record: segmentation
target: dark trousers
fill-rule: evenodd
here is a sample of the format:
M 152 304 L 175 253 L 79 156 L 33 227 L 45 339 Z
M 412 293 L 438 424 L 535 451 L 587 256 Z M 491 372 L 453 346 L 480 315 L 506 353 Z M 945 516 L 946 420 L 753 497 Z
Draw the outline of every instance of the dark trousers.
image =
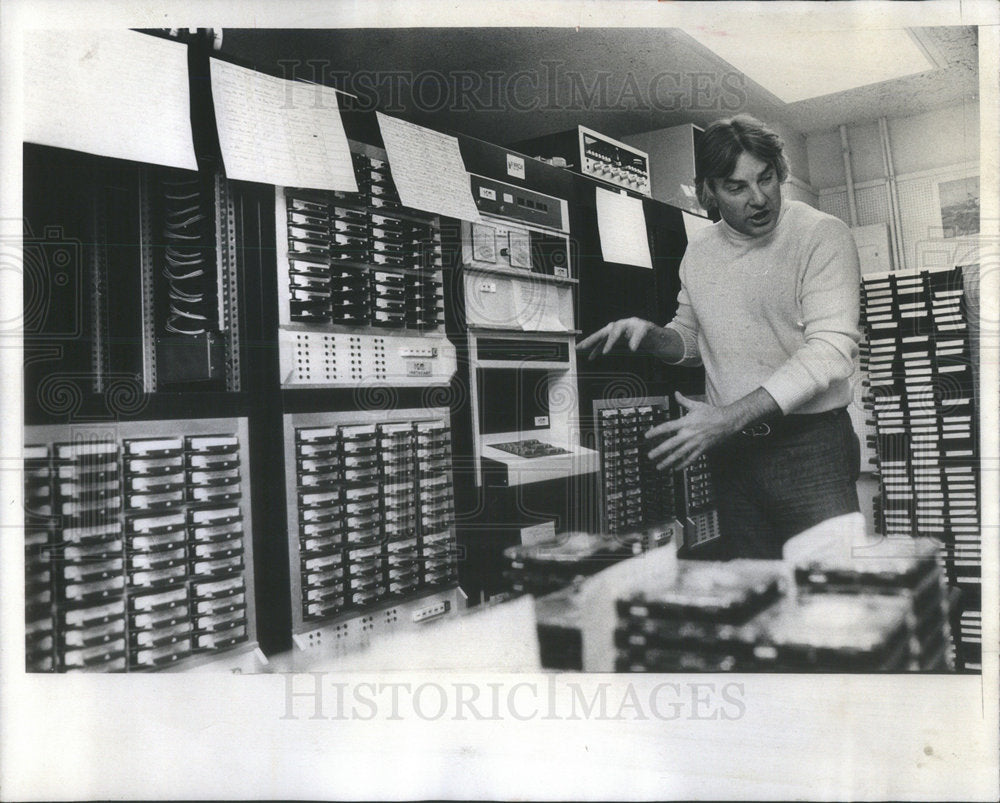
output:
M 709 459 L 722 538 L 710 557 L 722 559 L 741 558 L 780 559 L 783 544 L 791 537 L 829 518 L 860 510 L 856 486 L 860 468 L 860 446 L 846 409 L 811 415 L 791 415 L 737 435 L 709 454 Z

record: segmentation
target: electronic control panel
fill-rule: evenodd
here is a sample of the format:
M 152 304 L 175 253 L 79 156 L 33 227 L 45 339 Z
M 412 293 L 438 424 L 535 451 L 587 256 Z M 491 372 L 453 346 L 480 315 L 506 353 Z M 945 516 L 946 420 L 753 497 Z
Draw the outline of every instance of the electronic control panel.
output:
M 578 127 L 515 143 L 510 146 L 527 155 L 545 160 L 573 170 L 583 175 L 651 198 L 652 186 L 650 160 L 647 152 L 584 126 Z
M 352 155 L 360 192 L 353 193 L 277 188 L 275 197 L 278 252 L 279 341 L 281 380 L 283 387 L 354 386 L 365 380 L 395 386 L 418 386 L 447 383 L 456 366 L 454 350 L 445 335 L 440 220 L 435 216 L 401 206 L 383 150 L 352 142 Z
M 580 172 L 585 175 L 646 196 L 651 196 L 652 189 L 648 154 L 634 147 L 582 126 L 578 126 L 580 162 Z

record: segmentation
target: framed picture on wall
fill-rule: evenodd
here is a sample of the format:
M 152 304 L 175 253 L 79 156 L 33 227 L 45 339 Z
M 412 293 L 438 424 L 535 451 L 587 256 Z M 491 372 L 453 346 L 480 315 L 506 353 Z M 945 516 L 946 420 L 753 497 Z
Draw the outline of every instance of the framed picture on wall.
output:
M 978 234 L 980 230 L 980 197 L 979 176 L 974 176 L 938 183 L 938 192 L 943 233 L 944 238 L 961 237 Z

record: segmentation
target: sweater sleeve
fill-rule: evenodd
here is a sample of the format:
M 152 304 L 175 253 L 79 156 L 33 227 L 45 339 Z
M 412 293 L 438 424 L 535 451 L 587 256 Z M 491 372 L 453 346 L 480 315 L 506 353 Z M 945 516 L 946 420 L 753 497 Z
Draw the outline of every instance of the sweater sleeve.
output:
M 678 295 L 678 307 L 674 317 L 666 326 L 679 334 L 684 346 L 683 358 L 673 364 L 688 367 L 696 367 L 702 365 L 698 341 L 699 326 L 684 283 L 685 271 L 685 264 L 683 259 L 679 271 L 681 282 L 681 289 Z
M 806 262 L 799 285 L 799 300 L 804 340 L 803 345 L 763 383 L 763 387 L 775 400 L 783 412 L 787 414 L 825 390 L 835 381 L 848 379 L 854 371 L 860 337 L 858 326 L 859 313 L 860 269 L 856 245 L 848 227 L 838 219 L 825 219 L 815 226 L 806 247 Z

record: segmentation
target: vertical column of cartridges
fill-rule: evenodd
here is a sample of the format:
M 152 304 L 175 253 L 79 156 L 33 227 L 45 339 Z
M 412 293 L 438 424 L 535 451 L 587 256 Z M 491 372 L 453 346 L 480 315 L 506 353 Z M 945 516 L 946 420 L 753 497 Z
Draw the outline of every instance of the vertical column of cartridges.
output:
M 650 460 L 647 455 L 652 445 L 645 438 L 645 433 L 651 428 L 670 420 L 669 404 L 663 403 L 639 406 L 640 422 L 639 440 L 640 463 L 640 480 L 642 492 L 642 524 L 646 525 L 663 523 L 676 515 L 675 506 L 675 485 L 673 471 L 661 471 L 657 469 L 655 460 Z
M 345 529 L 343 461 L 339 428 L 335 427 L 298 428 L 295 433 L 299 552 L 302 617 L 307 621 L 324 619 L 343 610 L 347 602 L 344 560 Z
M 620 452 L 620 416 L 618 408 L 606 407 L 598 410 L 596 415 L 597 441 L 601 462 L 603 523 L 604 531 L 609 534 L 616 534 L 624 531 L 622 500 L 623 496 L 622 464 Z
M 416 490 L 419 509 L 419 521 L 420 557 L 423 569 L 422 582 L 425 586 L 449 585 L 457 579 L 457 551 L 454 527 L 454 492 L 451 473 L 452 465 L 451 429 L 443 419 L 416 422 Z
M 443 263 L 440 226 L 435 223 L 424 223 L 405 220 L 403 226 L 404 253 L 407 266 L 420 273 L 408 274 L 406 290 L 406 328 L 432 331 L 444 326 L 444 308 L 443 285 L 441 273 Z
M 875 441 L 880 492 L 879 514 L 884 535 L 903 537 L 912 535 L 914 514 L 913 483 L 913 467 L 911 463 L 909 433 L 907 427 L 908 401 L 902 386 L 904 365 L 902 343 L 899 332 L 900 320 L 896 287 L 892 276 L 863 278 L 862 293 L 865 323 L 869 334 L 869 401 L 873 414 L 876 431 Z
M 311 324 L 328 322 L 336 316 L 333 290 L 331 285 L 332 273 L 330 258 L 332 237 L 330 211 L 324 198 L 316 194 L 303 194 L 290 190 L 286 195 L 288 234 L 289 293 L 289 315 L 291 321 Z
M 23 453 L 24 465 L 24 536 L 25 558 L 25 638 L 26 672 L 50 672 L 55 670 L 55 624 L 52 561 L 52 548 L 55 540 L 54 521 L 54 478 L 49 444 L 25 445 Z
M 930 492 L 940 499 L 938 516 L 944 527 L 944 564 L 947 580 L 962 590 L 955 610 L 956 662 L 961 669 L 981 670 L 982 660 L 981 586 L 982 570 L 978 437 L 974 396 L 974 372 L 968 328 L 963 312 L 964 286 L 962 268 L 949 271 L 929 271 L 926 275 L 929 314 L 934 335 L 931 359 L 936 382 L 937 422 L 940 461 L 933 472 L 918 475 L 917 495 Z
M 873 354 L 865 300 L 865 288 L 862 282 L 861 295 L 861 305 L 859 323 L 861 334 L 859 345 L 859 369 L 862 389 L 860 399 L 864 414 L 864 431 L 857 433 L 859 438 L 863 437 L 871 454 L 867 465 L 861 465 L 861 473 L 870 472 L 875 479 L 879 479 L 879 461 L 877 449 L 877 435 L 875 427 L 874 408 L 870 376 Z M 871 499 L 872 518 L 876 533 L 884 533 L 884 522 L 881 492 L 876 490 Z
M 125 572 L 121 517 L 122 504 L 119 444 L 109 437 L 96 436 L 55 445 L 56 471 L 56 507 L 62 526 L 54 552 L 57 607 L 57 668 L 62 671 L 124 671 L 126 666 L 125 599 Z
M 648 427 L 644 427 L 643 418 L 636 407 L 630 406 L 620 409 L 620 426 L 622 497 L 623 525 L 626 531 L 637 529 L 642 521 L 642 489 L 640 483 L 640 473 L 641 455 L 645 448 L 645 432 Z
M 421 582 L 417 525 L 416 476 L 416 440 L 414 427 L 411 421 L 378 424 L 379 457 L 383 504 L 383 526 L 387 563 L 388 594 L 401 596 L 415 591 Z
M 353 607 L 368 606 L 384 598 L 387 592 L 386 559 L 383 538 L 383 506 L 378 431 L 376 424 L 340 426 L 344 480 L 344 503 L 346 544 L 347 602 Z
M 331 217 L 331 306 L 333 323 L 348 326 L 365 326 L 371 321 L 371 290 L 368 264 L 370 260 L 370 218 L 367 210 L 350 207 L 343 202 L 334 201 L 330 203 Z
M 205 435 L 194 435 L 184 438 L 188 510 L 188 527 L 194 650 L 198 652 L 220 651 L 245 641 L 249 638 L 246 599 L 245 533 L 241 503 L 242 489 L 241 446 L 237 434 L 221 433 Z
M 938 503 L 932 514 L 939 516 L 945 526 L 945 568 L 950 580 L 975 595 L 980 591 L 982 554 L 980 537 L 978 436 L 975 413 L 973 367 L 967 326 L 961 308 L 964 292 L 962 270 L 927 272 L 926 279 L 933 333 L 933 347 L 930 351 L 931 364 L 935 380 L 936 426 L 938 464 L 926 476 L 918 475 L 918 498 L 927 490 Z
M 188 547 L 185 512 L 185 472 L 183 439 L 180 435 L 160 438 L 126 439 L 123 444 L 124 459 L 126 569 L 128 593 L 129 665 L 130 669 L 145 669 L 169 665 L 189 656 L 192 651 L 192 626 L 188 601 Z

